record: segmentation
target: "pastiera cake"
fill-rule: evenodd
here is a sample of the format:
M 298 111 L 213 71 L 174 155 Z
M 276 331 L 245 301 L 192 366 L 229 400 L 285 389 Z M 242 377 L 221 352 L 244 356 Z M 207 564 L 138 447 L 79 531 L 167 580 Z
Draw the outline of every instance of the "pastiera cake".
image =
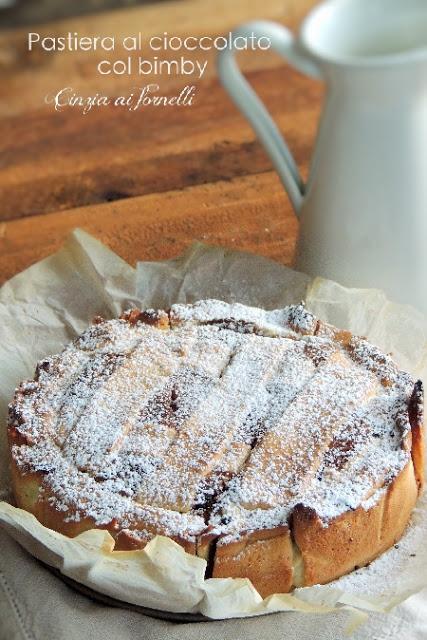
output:
M 400 539 L 423 483 L 422 387 L 385 355 L 365 340 L 320 322 L 301 305 L 270 311 L 210 300 L 190 305 L 175 305 L 167 312 L 133 310 L 114 320 L 99 320 L 59 354 L 39 362 L 34 380 L 21 383 L 10 406 L 9 433 L 14 494 L 18 505 L 34 514 L 42 524 L 72 537 L 92 527 L 109 530 L 119 550 L 142 548 L 156 533 L 171 537 L 189 552 L 207 559 L 207 577 L 248 577 L 263 596 L 300 586 L 324 583 L 369 562 Z

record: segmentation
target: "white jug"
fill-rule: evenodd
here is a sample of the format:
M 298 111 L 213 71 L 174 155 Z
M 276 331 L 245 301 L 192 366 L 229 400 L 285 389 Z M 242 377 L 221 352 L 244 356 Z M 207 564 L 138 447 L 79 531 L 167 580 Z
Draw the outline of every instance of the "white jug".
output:
M 331 0 L 316 7 L 304 21 L 297 40 L 286 27 L 271 22 L 257 21 L 240 26 L 233 35 L 269 37 L 272 47 L 299 70 L 325 81 L 328 88 L 307 183 L 303 184 L 293 157 L 266 109 L 240 73 L 232 50 L 226 49 L 219 54 L 218 67 L 221 80 L 235 102 L 248 119 L 268 153 L 287 191 L 300 222 L 296 267 L 306 273 L 328 277 L 349 286 L 382 288 L 393 300 L 410 303 L 427 312 L 427 92 L 427 0 Z

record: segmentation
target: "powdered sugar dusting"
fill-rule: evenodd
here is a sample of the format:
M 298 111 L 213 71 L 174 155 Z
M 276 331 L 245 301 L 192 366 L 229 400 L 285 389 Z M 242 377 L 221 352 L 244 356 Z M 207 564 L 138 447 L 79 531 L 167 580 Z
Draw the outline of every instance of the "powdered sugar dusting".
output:
M 408 404 L 414 385 L 412 378 L 399 370 L 392 360 L 365 341 L 354 338 L 347 347 L 319 329 L 318 320 L 301 305 L 270 311 L 215 301 L 202 301 L 192 305 L 174 305 L 169 314 L 170 326 L 160 328 L 130 319 L 104 321 L 91 327 L 59 355 L 40 362 L 36 381 L 22 383 L 11 406 L 9 428 L 13 457 L 21 473 L 40 473 L 42 486 L 39 501 L 45 500 L 70 522 L 88 519 L 92 526 L 110 526 L 118 532 L 126 530 L 145 540 L 156 533 L 192 540 L 206 532 L 222 537 L 223 542 L 238 538 L 242 531 L 285 525 L 297 502 L 314 508 L 326 526 L 330 519 L 361 504 L 366 508 L 374 504 L 388 483 L 402 470 L 411 455 L 405 440 L 409 431 Z

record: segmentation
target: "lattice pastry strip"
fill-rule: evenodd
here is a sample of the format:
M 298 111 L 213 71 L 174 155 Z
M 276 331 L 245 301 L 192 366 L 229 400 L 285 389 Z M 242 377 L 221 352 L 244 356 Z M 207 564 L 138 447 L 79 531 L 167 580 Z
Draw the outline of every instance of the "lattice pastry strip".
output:
M 173 507 L 183 511 L 189 511 L 196 498 L 198 486 L 204 477 L 218 464 L 229 443 L 258 400 L 260 391 L 274 374 L 277 364 L 285 350 L 292 346 L 293 341 L 283 340 L 278 344 L 253 335 L 247 335 L 234 354 L 231 361 L 211 393 L 183 426 L 177 439 L 166 453 L 163 465 L 142 484 L 138 496 L 138 500 L 169 508 Z

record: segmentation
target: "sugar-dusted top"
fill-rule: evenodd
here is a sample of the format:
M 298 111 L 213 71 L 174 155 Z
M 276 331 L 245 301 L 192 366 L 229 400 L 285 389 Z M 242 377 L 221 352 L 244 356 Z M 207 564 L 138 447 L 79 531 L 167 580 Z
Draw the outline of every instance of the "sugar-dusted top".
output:
M 21 384 L 10 407 L 9 432 L 12 444 L 12 455 L 22 474 L 39 473 L 41 485 L 40 499 L 45 499 L 70 522 L 88 518 L 94 526 L 105 526 L 114 521 L 117 531 L 130 530 L 147 539 L 157 533 L 193 540 L 207 533 L 225 542 L 238 538 L 243 531 L 286 525 L 296 504 L 302 503 L 315 510 L 326 526 L 334 517 L 350 509 L 374 504 L 394 477 L 403 469 L 410 455 L 408 409 L 415 383 L 411 376 L 399 369 L 392 359 L 364 340 L 322 323 L 301 305 L 270 311 L 206 299 L 191 305 L 174 305 L 168 312 L 131 310 L 117 320 L 99 320 L 59 354 L 39 362 L 35 379 Z

